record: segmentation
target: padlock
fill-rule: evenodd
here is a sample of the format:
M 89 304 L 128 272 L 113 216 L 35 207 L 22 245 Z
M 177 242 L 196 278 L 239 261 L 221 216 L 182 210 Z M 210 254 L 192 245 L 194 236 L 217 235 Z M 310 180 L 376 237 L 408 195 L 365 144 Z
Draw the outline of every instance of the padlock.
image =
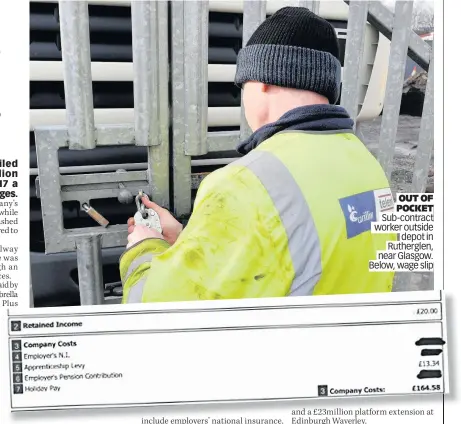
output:
M 142 197 L 148 197 L 141 190 L 136 197 L 136 203 L 138 210 L 134 216 L 135 225 L 143 225 L 149 228 L 152 228 L 156 230 L 160 233 L 162 233 L 162 229 L 159 216 L 154 210 L 146 208 L 144 204 L 140 201 Z

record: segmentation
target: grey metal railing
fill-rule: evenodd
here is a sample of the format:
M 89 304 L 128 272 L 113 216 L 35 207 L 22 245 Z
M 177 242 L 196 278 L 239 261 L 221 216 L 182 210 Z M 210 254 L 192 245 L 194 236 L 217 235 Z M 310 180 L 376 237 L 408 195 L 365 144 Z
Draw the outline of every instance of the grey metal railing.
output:
M 134 124 L 106 125 L 95 126 L 94 120 L 87 2 L 61 0 L 59 4 L 66 102 L 67 126 L 35 129 L 37 158 L 46 252 L 51 253 L 77 250 L 81 304 L 103 303 L 101 248 L 125 245 L 127 233 L 126 225 L 65 229 L 63 222 L 62 201 L 74 201 L 89 205 L 93 199 L 118 197 L 121 187 L 132 197 L 141 189 L 152 196 L 157 203 L 169 208 L 169 133 L 170 115 L 168 93 L 168 9 L 166 1 L 133 1 L 131 5 L 134 79 Z M 240 131 L 208 132 L 208 75 L 211 69 L 208 63 L 208 1 L 174 0 L 171 4 L 171 98 L 173 206 L 176 216 L 187 215 L 191 212 L 193 179 L 191 173 L 192 157 L 212 152 L 233 150 L 239 141 L 250 133 L 242 105 Z M 433 146 L 433 78 L 432 49 L 411 30 L 412 1 L 397 1 L 395 14 L 378 2 L 346 1 L 349 5 L 349 13 L 341 103 L 355 120 L 358 113 L 360 90 L 359 79 L 367 21 L 392 41 L 378 156 L 388 178 L 392 171 L 404 71 L 407 54 L 429 72 L 412 187 L 414 191 L 425 191 Z M 60 172 L 58 150 L 62 148 L 77 149 L 93 149 L 99 146 L 118 146 L 123 145 L 145 146 L 148 151 L 147 170 L 125 170 L 74 175 Z M 245 0 L 243 11 L 243 44 L 247 42 L 253 32 L 266 16 L 266 1 Z M 319 12 L 320 2 L 300 0 L 298 4 Z
M 377 1 L 346 0 L 349 5 L 348 30 L 347 35 L 342 94 L 342 104 L 354 119 L 357 114 L 357 104 L 359 84 L 358 80 L 360 61 L 360 54 L 363 50 L 363 36 L 365 29 L 366 19 L 375 26 L 378 30 L 391 39 L 391 46 L 388 72 L 378 151 L 378 158 L 389 180 L 393 170 L 396 138 L 399 119 L 405 68 L 408 54 L 421 66 L 426 69 L 430 68 L 429 72 L 416 158 L 413 174 L 412 189 L 418 192 L 425 191 L 433 146 L 433 134 L 434 130 L 433 107 L 434 100 L 433 89 L 432 48 L 413 32 L 411 28 L 413 1 L 401 0 L 395 2 L 395 14 Z

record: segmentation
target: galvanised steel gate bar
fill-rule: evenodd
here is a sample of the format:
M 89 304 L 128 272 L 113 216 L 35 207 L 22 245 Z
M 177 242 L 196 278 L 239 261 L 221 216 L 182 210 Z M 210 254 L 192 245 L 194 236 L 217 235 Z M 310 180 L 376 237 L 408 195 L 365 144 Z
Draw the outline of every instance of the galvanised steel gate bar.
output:
M 133 78 L 134 90 L 135 140 L 136 146 L 148 146 L 148 180 L 152 189 L 152 194 L 156 201 L 165 207 L 169 207 L 169 148 L 168 139 L 169 135 L 168 62 L 168 6 L 166 1 L 132 1 L 131 6 L 134 79 Z
M 395 142 L 399 119 L 405 68 L 407 60 L 407 55 L 411 25 L 413 5 L 413 1 L 404 1 L 400 0 L 395 3 L 395 13 L 394 28 L 392 37 L 389 63 L 389 67 L 384 105 L 379 143 L 379 160 L 389 180 L 393 167 L 393 161 L 395 149 Z
M 82 305 L 91 305 L 102 304 L 104 300 L 103 273 L 102 268 L 102 246 L 100 233 L 92 236 L 83 236 L 76 239 L 78 275 L 80 300 Z
M 30 269 L 29 284 L 30 288 L 29 289 L 29 307 L 32 308 L 34 307 L 34 295 L 32 283 L 32 272 Z
M 62 57 L 64 72 L 64 86 L 65 92 L 67 124 L 69 135 L 69 149 L 92 149 L 96 147 L 94 128 L 93 96 L 92 89 L 90 48 L 88 5 L 84 2 L 60 1 L 59 8 L 61 34 Z
M 411 192 L 416 193 L 425 191 L 433 151 L 434 139 L 434 75 L 433 77 L 434 67 L 432 60 L 429 65 L 428 78 L 426 85 L 425 97 L 424 102 L 417 148 L 416 157 L 412 181 L 412 187 Z M 403 277 L 403 281 L 407 286 L 411 286 L 416 279 L 414 274 L 407 273 Z M 430 273 L 429 282 L 430 287 L 434 287 L 434 273 Z
M 208 109 L 207 98 L 208 88 L 207 84 L 208 62 L 208 41 L 203 31 L 208 35 L 208 28 L 200 25 L 203 18 L 208 22 L 208 2 L 195 2 L 173 1 L 172 6 L 172 74 L 173 162 L 174 210 L 177 216 L 185 215 L 190 211 L 192 199 L 191 194 L 191 156 L 196 153 L 205 154 L 207 150 L 207 121 Z M 204 90 L 202 97 L 199 90 Z M 190 63 L 185 61 L 190 59 Z
M 65 66 L 64 80 L 66 97 L 67 127 L 36 128 L 35 132 L 39 181 L 39 196 L 41 200 L 46 254 L 77 250 L 80 297 L 82 305 L 103 303 L 103 289 L 101 248 L 122 246 L 126 244 L 127 230 L 126 225 L 110 225 L 106 228 L 94 227 L 71 229 L 64 229 L 62 201 L 78 201 L 81 206 L 91 204 L 91 200 L 118 197 L 120 201 L 130 202 L 140 189 L 153 197 L 155 201 L 164 206 L 169 207 L 168 143 L 168 47 L 166 42 L 168 35 L 168 11 L 166 2 L 136 1 L 132 3 L 135 124 L 105 125 L 94 126 L 91 86 L 88 10 L 87 2 L 61 1 L 59 5 L 62 38 L 67 40 L 63 45 L 63 59 Z M 125 145 L 145 146 L 148 150 L 148 171 L 127 171 L 69 175 L 61 175 L 59 170 L 58 150 L 63 148 L 76 149 L 86 149 L 101 146 L 120 146 Z
M 191 192 L 191 166 L 190 157 L 186 155 L 185 146 L 185 113 L 186 109 L 184 91 L 185 93 L 185 77 L 184 56 L 185 58 L 184 43 L 185 38 L 184 29 L 185 22 L 184 13 L 184 2 L 176 1 L 172 3 L 172 35 L 171 39 L 172 47 L 172 65 L 171 69 L 172 77 L 172 120 L 173 142 L 173 185 L 174 189 L 173 204 L 176 215 L 180 216 L 188 212 L 192 201 Z
M 174 0 L 172 4 L 172 93 L 173 115 L 173 159 L 174 211 L 177 216 L 181 217 L 190 214 L 192 203 L 191 189 L 192 185 L 191 168 L 191 157 L 197 155 L 203 155 L 209 152 L 229 151 L 234 150 L 241 136 L 240 131 L 226 131 L 208 132 L 208 108 L 207 91 L 208 77 L 211 67 L 208 63 L 208 24 L 207 26 L 209 5 L 208 1 L 200 1 Z M 263 1 L 254 1 L 244 0 L 243 32 L 248 40 L 265 13 L 265 9 L 262 5 Z M 242 114 L 244 132 L 246 123 Z M 252 26 L 249 31 L 246 25 Z
M 94 149 L 96 145 L 94 129 L 94 118 L 92 86 L 88 5 L 82 2 L 59 1 L 59 14 L 61 22 L 62 56 L 64 68 L 64 83 L 66 103 L 66 114 L 70 149 Z M 103 281 L 101 253 L 96 253 L 101 250 L 101 242 L 100 235 L 94 235 L 90 237 L 80 237 L 76 239 L 77 258 L 79 281 L 79 289 L 81 301 L 88 304 L 99 304 L 103 302 Z
M 359 77 L 361 68 L 364 49 L 365 29 L 367 23 L 368 1 L 355 0 L 350 2 L 349 8 L 348 25 L 348 32 L 345 51 L 343 81 L 342 87 L 341 104 L 348 112 L 352 119 L 355 121 L 358 113 L 359 93 Z
M 245 47 L 253 33 L 266 18 L 266 1 L 257 0 L 259 1 L 244 1 L 243 12 L 243 24 L 242 47 Z M 243 97 L 242 95 L 241 104 L 241 114 L 240 135 L 240 139 L 244 140 L 250 136 L 252 132 L 246 120 L 243 102 Z
M 434 139 L 434 66 L 432 60 L 429 65 L 428 77 L 425 94 L 420 130 L 413 177 L 412 182 L 412 191 L 415 193 L 424 191 L 426 187 L 430 164 L 433 151 Z

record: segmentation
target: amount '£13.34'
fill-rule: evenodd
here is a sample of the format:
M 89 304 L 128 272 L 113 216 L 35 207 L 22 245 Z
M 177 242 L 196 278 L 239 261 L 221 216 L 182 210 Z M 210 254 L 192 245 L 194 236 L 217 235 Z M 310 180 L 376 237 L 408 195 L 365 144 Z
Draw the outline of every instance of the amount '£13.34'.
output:
M 440 361 L 438 360 L 424 360 L 419 362 L 419 367 L 425 368 L 436 367 L 440 366 Z

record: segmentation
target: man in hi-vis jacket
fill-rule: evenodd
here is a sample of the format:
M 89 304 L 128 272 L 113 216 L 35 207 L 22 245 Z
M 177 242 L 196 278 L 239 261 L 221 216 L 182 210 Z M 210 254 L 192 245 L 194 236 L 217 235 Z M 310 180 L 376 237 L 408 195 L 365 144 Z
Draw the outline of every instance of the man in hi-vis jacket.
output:
M 260 25 L 238 56 L 235 83 L 242 87 L 246 118 L 254 134 L 237 147 L 243 157 L 207 176 L 200 186 L 190 220 L 184 229 L 166 210 L 147 200 L 145 204 L 159 213 L 164 235 L 128 220 L 129 232 L 127 249 L 120 259 L 124 303 L 250 298 L 381 292 L 391 292 L 394 272 L 369 272 L 368 263 L 376 258 L 377 251 L 386 249 L 386 241 L 395 239 L 394 235 L 371 233 L 371 223 L 393 201 L 389 183 L 380 165 L 353 132 L 353 122 L 343 108 L 335 105 L 339 97 L 341 70 L 338 41 L 333 27 L 326 21 L 304 8 L 285 7 Z

